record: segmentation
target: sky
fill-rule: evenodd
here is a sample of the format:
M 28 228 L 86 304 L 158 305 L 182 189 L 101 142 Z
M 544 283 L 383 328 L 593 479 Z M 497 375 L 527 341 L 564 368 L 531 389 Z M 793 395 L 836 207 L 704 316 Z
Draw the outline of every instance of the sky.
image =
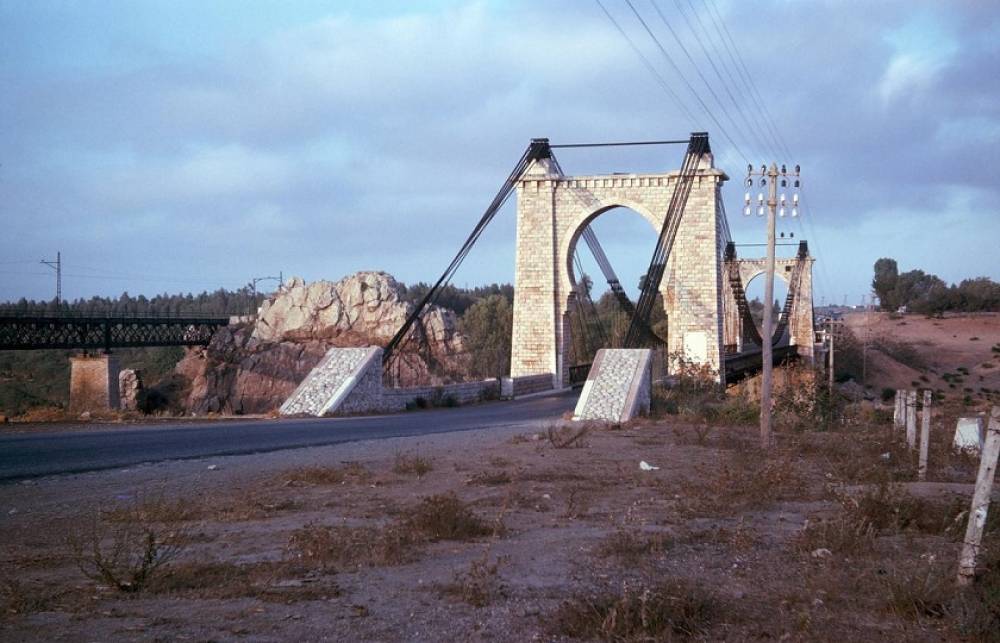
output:
M 0 300 L 49 299 L 54 295 L 54 271 L 39 262 L 63 255 L 63 298 L 189 292 L 239 287 L 256 277 L 287 276 L 334 280 L 358 270 L 384 269 L 406 283 L 437 280 L 533 136 L 557 143 L 685 138 L 692 131 L 709 131 L 717 165 L 731 176 L 723 192 L 735 241 L 760 244 L 766 231 L 762 219 L 741 216 L 746 165 L 776 162 L 802 166 L 802 217 L 779 220 L 779 231 L 808 241 L 815 258 L 815 302 L 858 303 L 869 293 L 874 260 L 893 256 L 902 270 L 920 268 L 953 283 L 977 275 L 999 279 L 1000 8 L 996 2 L 829 2 L 794 0 L 631 0 L 660 45 L 649 36 L 625 0 L 353 2 L 222 0 L 0 0 Z M 601 216 L 593 225 L 626 286 L 639 282 L 656 234 L 637 214 L 622 209 Z M 513 281 L 515 229 L 512 206 L 500 214 L 455 276 L 456 286 Z M 566 173 L 665 172 L 680 166 L 682 150 L 674 147 L 558 151 Z M 763 250 L 746 245 L 744 257 Z

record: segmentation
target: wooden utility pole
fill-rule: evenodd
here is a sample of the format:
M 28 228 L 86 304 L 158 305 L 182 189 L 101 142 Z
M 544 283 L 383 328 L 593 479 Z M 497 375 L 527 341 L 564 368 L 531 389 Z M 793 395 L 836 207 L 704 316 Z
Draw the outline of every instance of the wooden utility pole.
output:
M 772 411 L 771 404 L 773 357 L 772 344 L 773 322 L 773 296 L 775 264 L 775 236 L 777 197 L 776 199 L 778 170 L 776 165 L 772 164 L 767 174 L 769 191 L 767 205 L 767 249 L 766 260 L 765 303 L 763 316 L 762 341 L 762 356 L 763 362 L 760 426 L 761 445 L 765 448 L 771 447 L 771 421 Z
M 830 321 L 829 328 L 829 354 L 828 377 L 828 391 L 832 394 L 834 387 L 834 349 L 835 327 L 833 320 Z
M 995 472 L 1000 451 L 1000 407 L 993 406 L 984 444 L 981 454 L 981 460 L 969 514 L 966 532 L 960 556 L 957 581 L 959 585 L 969 585 L 975 578 L 976 562 L 986 522 Z
M 767 226 L 767 245 L 765 285 L 765 298 L 761 333 L 762 343 L 762 369 L 760 423 L 761 446 L 766 449 L 772 445 L 772 382 L 773 360 L 772 342 L 773 326 L 773 291 L 775 266 L 776 218 L 779 201 L 778 194 L 779 178 L 783 191 L 786 187 L 790 176 L 793 181 L 792 216 L 798 216 L 799 166 L 795 166 L 794 172 L 790 175 L 783 165 L 780 170 L 775 162 L 768 168 L 762 165 L 759 172 L 754 172 L 752 165 L 748 165 L 747 188 L 753 187 L 754 177 L 760 177 L 760 184 L 769 186 L 766 204 Z M 764 215 L 763 192 L 758 195 L 758 216 Z M 750 194 L 748 190 L 745 201 L 746 205 L 745 214 L 750 215 Z M 784 191 L 781 196 L 781 217 L 785 215 L 785 196 Z

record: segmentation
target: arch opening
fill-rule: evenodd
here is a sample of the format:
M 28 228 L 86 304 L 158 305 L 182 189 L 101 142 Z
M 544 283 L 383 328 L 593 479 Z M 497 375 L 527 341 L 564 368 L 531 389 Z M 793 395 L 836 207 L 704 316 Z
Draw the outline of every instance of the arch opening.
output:
M 575 230 L 568 249 L 567 274 L 577 296 L 571 297 L 568 312 L 570 319 L 570 364 L 589 364 L 599 348 L 622 346 L 632 317 L 612 289 L 602 268 L 602 259 L 594 252 L 584 235 L 588 227 L 593 232 L 599 246 L 598 255 L 602 252 L 606 258 L 605 269 L 609 266 L 631 304 L 635 304 L 641 291 L 641 285 L 658 238 L 659 231 L 654 221 L 647 215 L 627 206 L 615 204 L 598 209 L 584 219 Z M 653 310 L 651 324 L 662 338 L 666 339 L 666 315 L 661 301 Z
M 748 304 L 759 333 L 763 326 L 763 319 L 766 272 L 760 272 L 753 276 L 745 286 L 745 291 Z M 772 302 L 774 312 L 773 317 L 773 324 L 777 325 L 781 318 L 782 310 L 786 300 L 789 286 L 788 281 L 791 273 L 786 271 L 782 264 L 776 266 L 773 292 L 774 298 Z

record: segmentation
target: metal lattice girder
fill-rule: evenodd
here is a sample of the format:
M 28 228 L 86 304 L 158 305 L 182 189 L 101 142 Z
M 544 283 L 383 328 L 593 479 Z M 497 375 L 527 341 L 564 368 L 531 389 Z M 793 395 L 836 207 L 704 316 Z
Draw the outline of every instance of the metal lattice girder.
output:
M 122 316 L 100 317 L 47 315 L 30 316 L 0 316 L 0 350 L 79 349 L 105 349 L 131 347 L 207 345 L 218 327 L 229 325 L 229 317 L 138 317 Z

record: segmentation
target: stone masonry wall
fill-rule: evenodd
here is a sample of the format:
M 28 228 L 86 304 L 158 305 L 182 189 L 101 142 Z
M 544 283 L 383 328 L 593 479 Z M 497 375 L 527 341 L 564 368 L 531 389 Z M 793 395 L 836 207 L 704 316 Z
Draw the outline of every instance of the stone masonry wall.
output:
M 281 415 L 342 415 L 368 413 L 399 412 L 423 398 L 432 404 L 441 403 L 450 397 L 458 406 L 498 398 L 500 393 L 500 380 L 493 379 L 436 386 L 397 388 L 384 388 L 382 376 L 382 349 L 377 347 L 363 348 L 332 348 L 281 407 Z M 541 377 L 551 389 L 552 377 L 548 375 Z
M 651 375 L 652 353 L 651 349 L 601 349 L 596 357 L 574 413 L 574 420 L 599 420 L 617 422 L 628 421 L 637 415 L 649 412 L 651 397 Z
M 118 375 L 120 370 L 119 362 L 115 355 L 104 354 L 95 356 L 74 356 L 70 358 L 71 366 L 69 410 L 73 413 L 106 411 L 120 408 Z
M 611 208 L 622 206 L 636 211 L 650 223 L 654 236 L 659 234 L 679 173 L 567 177 L 545 162 L 533 165 L 519 183 L 513 341 L 511 371 L 512 377 L 555 372 L 557 387 L 567 383 L 570 330 L 565 318 L 573 285 L 572 254 L 581 232 L 593 219 Z M 717 211 L 718 190 L 727 177 L 724 173 L 713 168 L 711 154 L 702 159 L 661 285 L 668 320 L 669 352 L 694 351 L 719 374 L 722 348 L 722 316 L 720 228 Z
M 371 406 L 377 400 L 381 387 L 381 348 L 366 347 L 362 348 L 331 348 L 316 366 L 281 406 L 279 411 L 283 415 L 324 415 L 331 407 L 339 409 L 339 401 L 355 388 L 354 399 L 347 407 Z M 378 369 L 371 367 L 377 363 Z

